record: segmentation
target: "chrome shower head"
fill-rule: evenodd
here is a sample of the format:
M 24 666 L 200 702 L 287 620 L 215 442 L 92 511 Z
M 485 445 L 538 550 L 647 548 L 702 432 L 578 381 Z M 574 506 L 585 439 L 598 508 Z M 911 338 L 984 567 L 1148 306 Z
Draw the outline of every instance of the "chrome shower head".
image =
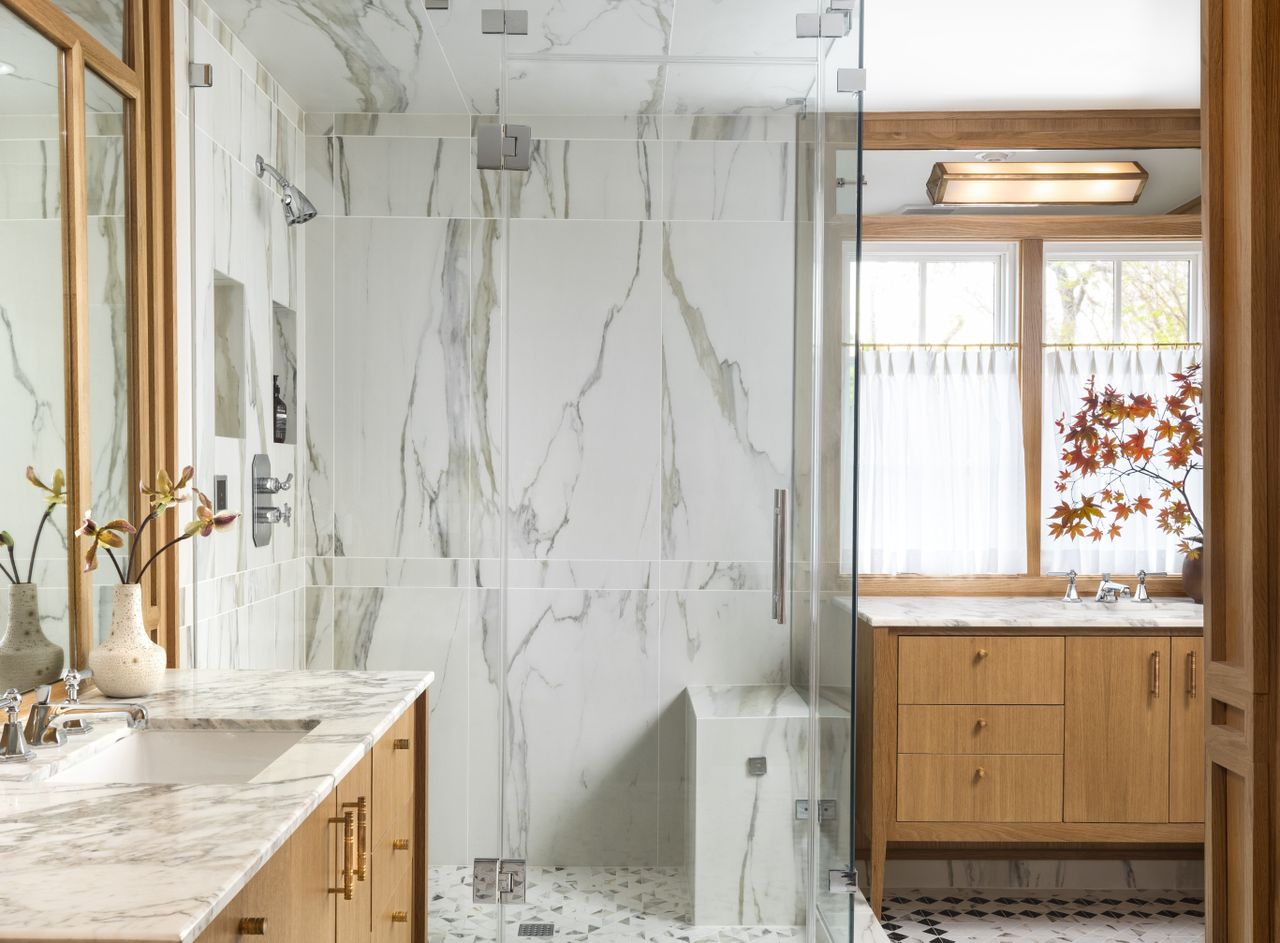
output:
M 317 209 L 302 191 L 285 178 L 277 169 L 265 162 L 260 154 L 256 158 L 256 170 L 259 178 L 268 173 L 282 190 L 282 202 L 287 224 L 291 226 L 306 223 L 318 215 Z

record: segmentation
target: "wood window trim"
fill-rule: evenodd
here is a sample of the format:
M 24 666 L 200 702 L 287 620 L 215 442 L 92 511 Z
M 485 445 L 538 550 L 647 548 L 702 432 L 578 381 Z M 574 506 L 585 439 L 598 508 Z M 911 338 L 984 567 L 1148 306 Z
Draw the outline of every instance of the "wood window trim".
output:
M 1018 243 L 1019 350 L 1040 348 L 1043 337 L 1043 267 L 1045 242 L 1199 241 L 1201 234 L 1200 217 L 1188 215 L 1170 216 L 949 216 L 873 216 L 863 219 L 863 245 L 880 241 L 993 241 Z M 1020 390 L 1023 424 L 1027 519 L 1027 570 L 1026 574 L 937 577 L 917 575 L 861 575 L 856 579 L 859 594 L 869 596 L 903 595 L 928 596 L 1054 595 L 1065 591 L 1065 580 L 1040 573 L 1041 522 L 1040 499 L 1042 412 L 1042 372 L 1040 358 L 1020 357 Z M 827 246 L 827 271 L 840 273 L 843 245 L 857 235 L 853 222 L 832 223 Z M 1182 596 L 1180 576 L 1149 577 L 1148 588 L 1156 596 Z M 840 325 L 845 314 L 838 289 L 827 306 L 828 317 Z M 827 560 L 839 560 L 838 532 L 827 539 Z M 854 578 L 841 574 L 834 580 L 837 592 L 851 591 Z M 840 428 L 840 410 L 834 407 L 826 416 L 827 428 Z M 824 476 L 840 475 L 837 464 L 828 466 Z M 1116 579 L 1136 580 L 1136 574 L 1116 574 Z M 1082 586 L 1098 574 L 1081 574 Z M 840 518 L 835 508 L 828 519 Z M 828 279 L 828 291 L 836 288 Z
M 67 534 L 75 530 L 91 495 L 88 356 L 89 302 L 85 94 L 86 70 L 91 70 L 121 94 L 125 104 L 126 233 L 129 250 L 126 294 L 130 316 L 128 370 L 130 470 L 133 478 L 149 480 L 160 466 L 175 471 L 177 434 L 176 253 L 172 4 L 125 0 L 125 57 L 118 56 L 49 0 L 0 0 L 5 6 L 59 49 L 62 202 L 67 454 Z M 172 553 L 153 565 L 143 584 L 144 618 L 175 668 L 180 662 L 178 619 L 177 563 Z M 69 606 L 72 628 L 70 663 L 82 668 L 93 643 L 94 590 L 90 576 L 81 571 L 79 552 L 68 553 Z M 174 515 L 166 515 L 152 527 L 140 552 L 145 554 L 178 535 Z M 136 521 L 142 511 L 140 494 L 132 493 L 128 513 Z

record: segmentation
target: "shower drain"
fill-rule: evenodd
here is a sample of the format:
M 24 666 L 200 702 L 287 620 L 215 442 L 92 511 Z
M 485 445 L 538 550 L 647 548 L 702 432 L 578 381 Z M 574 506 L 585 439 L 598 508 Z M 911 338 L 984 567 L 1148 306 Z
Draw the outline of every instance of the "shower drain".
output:
M 524 923 L 519 925 L 518 937 L 550 937 L 554 935 L 554 924 L 550 923 Z

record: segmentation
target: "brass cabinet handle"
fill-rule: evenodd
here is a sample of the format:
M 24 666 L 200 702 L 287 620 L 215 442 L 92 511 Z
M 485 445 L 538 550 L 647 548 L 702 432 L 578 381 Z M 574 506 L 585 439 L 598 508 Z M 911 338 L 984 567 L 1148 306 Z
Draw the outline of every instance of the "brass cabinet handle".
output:
M 409 917 L 408 913 L 404 911 L 395 911 L 390 914 L 392 923 L 408 923 Z
M 987 658 L 990 652 L 984 648 L 977 651 L 977 659 L 981 660 Z
M 1197 698 L 1197 659 L 1196 652 L 1193 650 L 1188 652 L 1188 685 L 1187 692 L 1190 698 Z
M 348 901 L 353 900 L 356 875 L 355 860 L 356 824 L 354 811 L 348 810 L 340 817 L 330 818 L 329 822 L 343 825 L 343 867 L 342 872 L 343 882 L 342 887 L 329 889 L 331 893 L 342 895 L 343 900 Z
M 977 769 L 975 773 L 975 779 L 980 780 L 984 779 L 986 774 L 985 768 L 980 766 Z
M 410 840 L 406 838 L 393 839 L 393 850 L 400 851 L 404 851 L 409 850 L 410 844 Z
M 1151 659 L 1151 681 L 1150 692 L 1153 698 L 1159 698 L 1160 654 L 1158 650 L 1152 652 Z
M 410 749 L 410 740 L 407 738 L 397 738 L 393 740 L 393 749 L 399 751 L 406 751 Z
M 260 917 L 245 917 L 240 919 L 238 926 L 238 934 L 242 936 L 266 936 L 266 918 Z
M 977 729 L 985 729 L 988 725 L 988 721 L 982 718 L 979 718 L 976 723 Z
M 368 872 L 368 802 L 367 797 L 361 795 L 355 803 L 343 803 L 343 808 L 356 810 L 358 841 L 357 862 L 355 870 L 357 880 L 363 882 L 367 880 Z

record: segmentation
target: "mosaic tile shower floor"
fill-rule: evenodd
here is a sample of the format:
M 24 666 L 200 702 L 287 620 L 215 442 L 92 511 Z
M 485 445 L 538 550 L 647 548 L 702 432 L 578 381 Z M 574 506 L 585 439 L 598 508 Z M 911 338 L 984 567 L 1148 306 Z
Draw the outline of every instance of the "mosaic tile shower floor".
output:
M 780 943 L 805 940 L 803 929 L 790 927 L 691 927 L 687 922 L 689 907 L 687 884 L 680 868 L 581 868 L 530 868 L 528 874 L 528 905 L 506 908 L 506 941 L 515 941 L 520 923 L 548 922 L 555 924 L 554 940 L 564 943 Z M 429 943 L 495 943 L 495 907 L 472 904 L 470 870 L 464 867 L 438 867 L 429 869 Z
M 976 891 L 891 891 L 885 901 L 882 925 L 890 940 L 907 943 L 988 943 L 1017 940 L 1026 943 L 1050 943 L 1084 941 L 1114 943 L 1202 943 L 1205 937 L 1203 899 L 1178 892 L 1124 892 L 1113 894 L 1062 892 L 1059 896 L 1043 897 L 1000 896 Z

